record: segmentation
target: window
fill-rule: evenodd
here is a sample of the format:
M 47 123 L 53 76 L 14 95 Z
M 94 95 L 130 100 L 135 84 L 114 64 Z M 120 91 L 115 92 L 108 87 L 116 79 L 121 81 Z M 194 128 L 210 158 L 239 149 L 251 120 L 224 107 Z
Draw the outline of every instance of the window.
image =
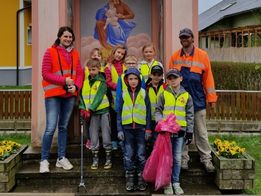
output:
M 32 44 L 32 27 L 30 24 L 27 28 L 27 44 L 30 45 Z

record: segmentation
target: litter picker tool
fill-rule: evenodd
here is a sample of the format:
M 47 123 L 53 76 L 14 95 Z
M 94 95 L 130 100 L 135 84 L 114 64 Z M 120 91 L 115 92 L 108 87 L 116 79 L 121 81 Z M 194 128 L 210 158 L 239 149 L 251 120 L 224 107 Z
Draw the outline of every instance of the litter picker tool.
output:
M 80 120 L 81 128 L 81 158 L 80 173 L 80 182 L 78 186 L 78 190 L 77 190 L 79 193 L 80 189 L 84 189 L 85 192 L 87 192 L 86 186 L 85 185 L 83 175 L 84 177 L 83 168 L 83 136 L 84 138 L 83 133 L 84 127 L 83 129 L 84 120 L 82 119 Z

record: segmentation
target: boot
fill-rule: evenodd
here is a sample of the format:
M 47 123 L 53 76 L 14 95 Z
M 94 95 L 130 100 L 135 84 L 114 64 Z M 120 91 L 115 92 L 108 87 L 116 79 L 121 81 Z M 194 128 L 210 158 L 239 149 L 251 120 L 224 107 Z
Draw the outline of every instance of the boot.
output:
M 106 161 L 104 167 L 104 169 L 111 169 L 112 165 L 111 156 L 111 150 L 106 150 Z
M 137 189 L 141 191 L 145 191 L 147 187 L 147 185 L 144 181 L 142 174 L 142 172 L 139 172 L 138 175 L 138 184 Z
M 92 151 L 93 157 L 93 161 L 91 167 L 91 169 L 96 170 L 94 169 L 98 169 L 98 162 L 99 160 L 98 155 L 98 151 Z
M 133 191 L 134 189 L 134 171 L 126 171 L 126 176 L 125 174 L 126 178 L 126 190 L 129 191 Z

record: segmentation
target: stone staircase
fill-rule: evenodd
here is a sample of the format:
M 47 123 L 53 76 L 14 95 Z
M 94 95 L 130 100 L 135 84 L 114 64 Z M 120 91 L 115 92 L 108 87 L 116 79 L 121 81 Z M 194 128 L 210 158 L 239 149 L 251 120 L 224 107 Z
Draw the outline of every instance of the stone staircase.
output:
M 80 150 L 79 145 L 69 145 L 67 152 L 67 156 L 75 167 L 72 170 L 68 171 L 55 167 L 56 157 L 56 149 L 52 149 L 50 156 L 50 173 L 46 174 L 40 174 L 39 172 L 40 148 L 28 148 L 23 155 L 23 165 L 16 175 L 16 186 L 12 191 L 16 193 L 24 193 L 28 192 L 32 193 L 75 193 L 75 195 L 146 195 L 163 194 L 163 190 L 155 191 L 151 183 L 145 192 L 127 192 L 125 189 L 125 180 L 122 162 L 122 158 L 120 150 L 116 151 L 113 151 L 113 168 L 109 170 L 102 169 L 105 161 L 102 157 L 100 160 L 99 170 L 90 170 L 91 160 L 91 151 L 84 149 L 84 182 L 87 192 L 81 186 L 79 189 L 80 177 Z M 192 150 L 190 153 L 192 159 L 191 168 L 189 171 L 181 173 L 181 184 L 186 194 L 195 195 L 199 194 L 202 195 L 214 195 L 221 194 L 217 187 L 214 184 L 214 180 L 215 174 L 206 173 L 203 168 L 199 163 L 199 158 L 196 152 Z M 101 150 L 100 157 L 105 153 Z

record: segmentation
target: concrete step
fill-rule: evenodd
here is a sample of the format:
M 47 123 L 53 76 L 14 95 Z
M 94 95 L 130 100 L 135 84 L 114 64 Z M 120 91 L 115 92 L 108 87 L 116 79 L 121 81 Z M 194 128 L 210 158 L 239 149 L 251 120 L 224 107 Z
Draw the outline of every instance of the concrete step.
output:
M 17 185 L 13 192 L 22 192 L 30 190 L 34 192 L 40 191 L 41 192 L 77 192 L 77 188 L 80 182 L 80 159 L 71 159 L 71 161 L 74 166 L 73 170 L 67 171 L 55 167 L 55 160 L 50 160 L 50 168 L 51 172 L 47 174 L 39 174 L 39 160 L 25 160 L 21 169 L 16 175 Z M 83 177 L 86 187 L 88 191 L 88 195 L 102 194 L 109 195 L 109 194 L 126 195 L 131 194 L 125 191 L 125 178 L 123 168 L 121 162 L 114 162 L 112 170 L 106 170 L 101 167 L 97 170 L 90 170 L 90 164 L 84 164 L 84 173 Z M 205 188 L 209 187 L 213 192 L 211 193 L 216 194 L 219 192 L 217 188 L 214 184 L 214 174 L 209 174 L 205 172 L 202 168 L 192 168 L 185 172 L 181 172 L 181 183 L 188 192 L 191 188 L 189 187 L 205 187 L 202 191 L 205 191 Z M 152 184 L 150 184 L 149 189 L 145 192 L 138 193 L 142 195 L 158 194 L 162 193 L 162 190 L 155 192 Z M 198 192 L 203 194 L 199 188 Z
M 120 150 L 113 151 L 113 165 L 112 169 L 108 170 L 103 169 L 103 165 L 105 161 L 104 158 L 100 158 L 99 170 L 90 170 L 91 162 L 91 151 L 84 149 L 84 165 L 83 170 L 84 172 L 83 177 L 87 192 L 86 194 L 81 187 L 79 192 L 76 192 L 80 182 L 80 149 L 79 145 L 69 146 L 67 153 L 68 157 L 74 166 L 73 170 L 67 171 L 55 167 L 56 159 L 56 150 L 55 148 L 51 150 L 50 169 L 51 172 L 47 174 L 39 174 L 40 148 L 28 148 L 25 152 L 23 158 L 23 165 L 16 175 L 17 184 L 13 192 L 21 193 L 30 191 L 31 192 L 54 193 L 56 192 L 75 193 L 79 195 L 140 195 L 163 194 L 163 190 L 154 191 L 154 185 L 150 184 L 148 188 L 145 192 L 138 192 L 130 193 L 125 190 L 125 178 L 122 161 L 122 155 Z M 215 173 L 210 174 L 205 171 L 199 161 L 199 157 L 196 151 L 192 150 L 190 152 L 191 157 L 190 168 L 187 172 L 181 171 L 181 184 L 187 194 L 220 194 L 219 190 L 214 184 Z M 101 151 L 99 157 L 104 157 L 104 151 Z

